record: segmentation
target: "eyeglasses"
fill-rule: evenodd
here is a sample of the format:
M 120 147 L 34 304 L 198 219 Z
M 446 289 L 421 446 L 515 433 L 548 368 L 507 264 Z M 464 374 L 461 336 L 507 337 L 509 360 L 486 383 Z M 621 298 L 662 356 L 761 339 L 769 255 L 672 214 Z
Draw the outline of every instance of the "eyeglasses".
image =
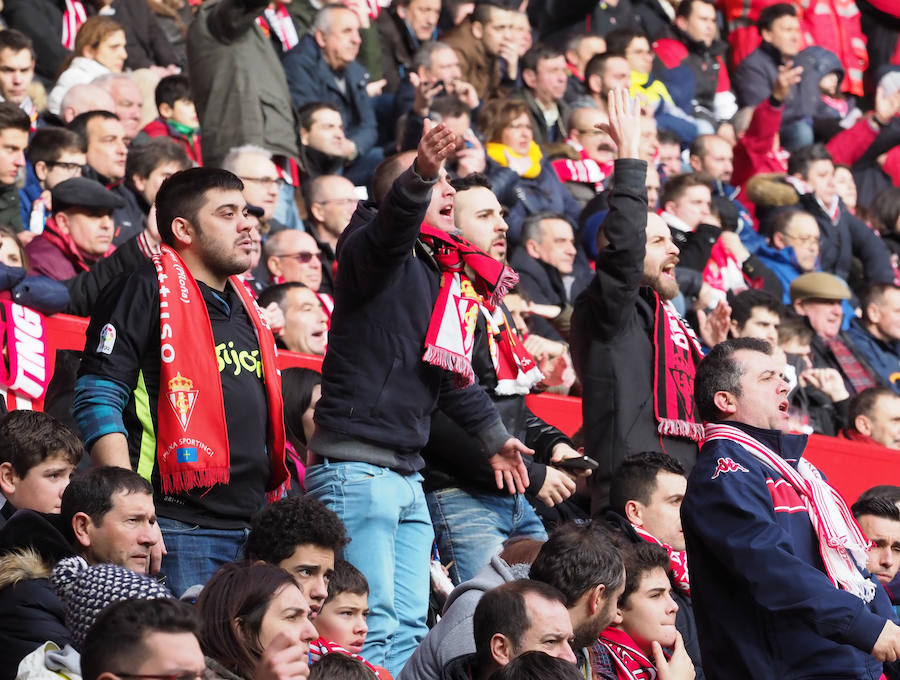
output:
M 785 233 L 784 236 L 793 240 L 800 244 L 805 246 L 812 245 L 819 245 L 821 240 L 819 236 L 807 235 L 809 236 L 798 236 L 787 233 Z
M 250 182 L 261 185 L 265 187 L 274 187 L 279 190 L 283 187 L 285 183 L 284 179 L 280 178 L 254 177 L 240 177 L 240 179 L 246 182 Z
M 310 262 L 314 258 L 315 258 L 321 261 L 321 251 L 315 252 L 300 252 L 275 256 L 279 258 L 288 258 L 297 260 L 299 263 L 306 264 Z
M 71 173 L 81 172 L 85 166 L 81 164 L 75 163 L 52 161 L 47 161 L 46 164 L 49 167 L 56 167 L 60 168 L 65 171 Z
M 145 680 L 216 680 L 218 676 L 209 669 L 205 668 L 201 671 L 187 671 L 177 674 L 141 674 L 113 673 L 117 676 L 124 679 Z

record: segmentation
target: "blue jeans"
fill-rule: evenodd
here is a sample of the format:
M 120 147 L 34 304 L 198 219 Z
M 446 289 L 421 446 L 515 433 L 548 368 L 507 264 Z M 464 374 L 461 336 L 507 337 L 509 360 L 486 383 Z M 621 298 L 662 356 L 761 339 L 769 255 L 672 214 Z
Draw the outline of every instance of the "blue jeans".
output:
M 470 579 L 501 550 L 503 543 L 510 538 L 523 536 L 543 540 L 547 540 L 547 534 L 537 514 L 522 494 L 509 495 L 504 493 L 470 493 L 454 486 L 426 494 L 429 510 L 433 521 L 438 547 L 443 562 L 453 561 L 450 570 L 452 580 L 457 584 Z
M 180 596 L 191 586 L 206 583 L 220 566 L 243 558 L 243 548 L 250 530 L 246 529 L 230 530 L 210 529 L 168 518 L 158 517 L 158 522 L 161 529 L 167 552 L 162 562 L 162 570 L 166 577 L 166 584 L 175 596 Z
M 373 664 L 384 666 L 395 677 L 427 633 L 426 619 L 430 589 L 430 552 L 434 535 L 419 474 L 402 475 L 385 468 L 365 463 L 329 461 L 307 468 L 305 480 L 306 492 L 321 501 L 338 515 L 346 527 L 350 542 L 344 549 L 344 557 L 364 574 L 369 584 L 369 632 L 362 655 Z

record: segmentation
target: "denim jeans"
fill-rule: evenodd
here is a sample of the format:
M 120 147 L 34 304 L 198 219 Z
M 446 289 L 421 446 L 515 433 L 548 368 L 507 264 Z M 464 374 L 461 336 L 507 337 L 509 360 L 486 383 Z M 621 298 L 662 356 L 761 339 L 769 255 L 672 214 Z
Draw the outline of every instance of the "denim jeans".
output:
M 206 583 L 219 567 L 243 557 L 243 548 L 250 530 L 246 529 L 230 530 L 210 529 L 168 518 L 158 517 L 167 552 L 162 562 L 162 570 L 166 577 L 166 584 L 175 596 L 180 596 L 191 586 Z
M 327 461 L 308 468 L 305 479 L 307 493 L 321 501 L 336 513 L 344 523 L 351 542 L 344 548 L 344 557 L 364 574 L 369 584 L 369 631 L 362 654 L 372 664 L 384 666 L 395 677 L 427 633 L 426 619 L 430 589 L 430 552 L 434 535 L 419 474 L 402 475 L 385 468 L 366 463 Z
M 541 540 L 547 540 L 547 534 L 537 514 L 522 494 L 509 495 L 504 493 L 471 493 L 455 487 L 449 487 L 425 495 L 434 526 L 438 548 L 443 562 L 453 561 L 450 570 L 452 580 L 457 584 L 470 579 L 495 555 L 499 553 L 504 542 L 512 537 L 524 536 Z

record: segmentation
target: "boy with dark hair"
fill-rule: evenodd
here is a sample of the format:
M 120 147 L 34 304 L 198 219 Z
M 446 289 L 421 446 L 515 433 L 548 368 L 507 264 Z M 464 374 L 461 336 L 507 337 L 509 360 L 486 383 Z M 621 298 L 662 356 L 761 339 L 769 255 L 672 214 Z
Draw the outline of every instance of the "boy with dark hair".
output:
M 182 145 L 176 140 L 170 137 L 155 137 L 143 143 L 132 144 L 126 159 L 125 183 L 134 195 L 138 205 L 146 216 L 154 202 L 157 193 L 162 183 L 169 177 L 177 172 L 190 168 L 193 164 Z
M 51 416 L 39 411 L 17 410 L 6 415 L 0 423 L 0 493 L 0 528 L 16 510 L 27 509 L 45 513 L 59 514 L 62 495 L 83 454 L 83 447 L 79 439 L 61 423 Z
M 335 559 L 348 541 L 344 525 L 335 513 L 312 496 L 297 496 L 283 499 L 263 509 L 254 517 L 245 548 L 245 554 L 248 559 L 260 560 L 277 565 L 290 572 L 301 587 L 310 605 L 310 619 L 314 621 L 329 595 L 329 581 L 334 577 Z
M 155 101 L 159 116 L 145 126 L 135 140 L 136 146 L 145 143 L 149 138 L 162 137 L 169 137 L 183 147 L 187 155 L 195 165 L 202 166 L 201 140 L 200 123 L 194 102 L 189 79 L 183 75 L 169 75 L 160 80 L 155 91 Z
M 638 543 L 624 549 L 626 576 L 625 588 L 618 601 L 618 607 L 613 624 L 601 634 L 600 641 L 617 672 L 608 678 L 641 678 L 645 672 L 652 678 L 658 673 L 661 678 L 692 680 L 695 674 L 693 663 L 685 650 L 683 640 L 675 625 L 678 606 L 672 597 L 672 590 L 667 572 L 669 559 L 665 549 L 650 543 Z M 664 655 L 663 648 L 673 649 L 671 656 Z
M 390 677 L 386 670 L 372 665 L 360 656 L 368 630 L 366 619 L 369 613 L 368 601 L 369 585 L 363 574 L 345 560 L 337 559 L 328 586 L 328 596 L 314 622 L 320 637 L 310 644 L 311 664 L 315 664 L 321 658 L 334 652 L 347 654 L 359 660 L 380 678 Z
M 31 164 L 33 175 L 29 173 L 28 180 L 19 193 L 22 220 L 26 229 L 36 234 L 41 233 L 51 210 L 51 202 L 49 190 L 61 182 L 81 174 L 82 167 L 86 164 L 86 142 L 80 135 L 64 128 L 52 127 L 43 127 L 36 131 L 32 137 L 25 152 L 27 161 Z

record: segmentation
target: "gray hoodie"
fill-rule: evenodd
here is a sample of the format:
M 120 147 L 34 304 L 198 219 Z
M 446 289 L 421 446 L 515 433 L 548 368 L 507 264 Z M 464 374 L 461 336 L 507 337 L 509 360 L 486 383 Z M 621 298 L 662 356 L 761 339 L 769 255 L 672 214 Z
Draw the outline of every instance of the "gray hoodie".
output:
M 470 580 L 462 583 L 451 592 L 445 605 L 442 618 L 433 627 L 397 676 L 396 680 L 438 680 L 445 664 L 457 657 L 475 652 L 472 621 L 476 605 L 484 593 L 504 583 L 528 577 L 530 566 L 526 564 L 508 565 L 498 554 Z

